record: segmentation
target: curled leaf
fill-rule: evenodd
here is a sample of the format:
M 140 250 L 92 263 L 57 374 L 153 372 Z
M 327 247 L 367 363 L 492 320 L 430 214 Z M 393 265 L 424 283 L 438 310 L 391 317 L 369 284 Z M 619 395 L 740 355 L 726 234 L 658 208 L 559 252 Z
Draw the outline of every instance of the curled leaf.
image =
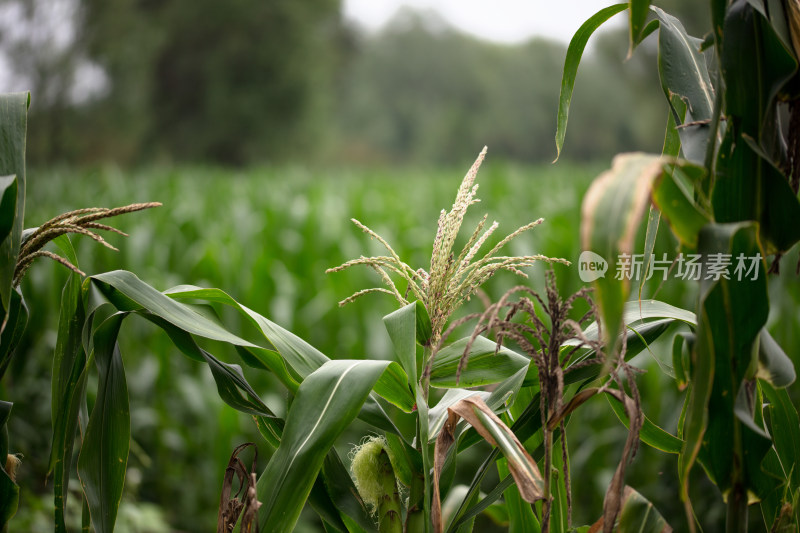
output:
M 455 441 L 455 428 L 460 418 L 466 419 L 486 441 L 502 450 L 507 460 L 509 469 L 524 500 L 531 503 L 543 499 L 543 490 L 544 480 L 536 464 L 514 433 L 499 419 L 479 396 L 475 395 L 460 400 L 448 408 L 448 418 L 436 441 L 434 455 L 434 488 L 432 517 L 435 533 L 442 533 L 444 526 L 441 503 L 439 479 L 448 451 Z

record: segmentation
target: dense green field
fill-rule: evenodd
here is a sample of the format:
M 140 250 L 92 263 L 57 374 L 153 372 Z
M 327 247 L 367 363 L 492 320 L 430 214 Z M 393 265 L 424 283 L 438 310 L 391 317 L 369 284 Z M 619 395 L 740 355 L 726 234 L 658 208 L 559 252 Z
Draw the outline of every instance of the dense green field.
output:
M 377 274 L 365 268 L 325 275 L 325 270 L 357 256 L 382 254 L 380 246 L 348 221 L 354 217 L 381 234 L 411 266 L 427 268 L 439 210 L 449 208 L 468 163 L 461 169 L 336 170 L 327 172 L 288 167 L 238 171 L 201 168 L 155 169 L 126 173 L 110 168 L 84 172 L 33 169 L 29 172 L 26 223 L 31 227 L 69 209 L 91 206 L 114 206 L 143 201 L 161 201 L 164 207 L 113 221 L 131 237 L 108 236 L 121 252 L 110 252 L 83 238 L 77 239 L 81 268 L 89 274 L 119 268 L 130 270 L 160 290 L 182 283 L 223 288 L 239 301 L 303 337 L 331 357 L 387 358 L 391 349 L 380 318 L 396 308 L 391 298 L 373 294 L 340 309 L 336 303 L 357 290 L 379 285 Z M 260 439 L 248 417 L 222 405 L 207 369 L 182 357 L 164 335 L 141 321 L 123 329 L 123 351 L 131 397 L 133 442 L 119 531 L 159 531 L 158 525 L 180 531 L 206 531 L 214 526 L 223 470 L 232 449 L 241 442 Z M 27 276 L 24 289 L 31 314 L 28 334 L 1 393 L 16 400 L 11 427 L 15 447 L 27 456 L 19 480 L 24 492 L 15 526 L 32 531 L 49 531 L 50 498 L 45 487 L 50 433 L 49 380 L 59 293 L 66 276 L 62 268 L 42 261 Z M 479 176 L 481 203 L 473 207 L 466 224 L 471 227 L 484 212 L 499 222 L 502 235 L 542 216 L 546 222 L 510 244 L 509 256 L 536 253 L 578 261 L 580 201 L 591 180 L 605 165 L 520 167 L 487 160 Z M 602 495 L 618 459 L 626 431 L 601 400 L 594 401 L 570 424 L 576 523 L 592 522 L 601 512 Z M 628 480 L 681 526 L 682 508 L 677 498 L 674 459 L 643 447 Z M 682 397 L 653 360 L 659 357 L 663 369 L 670 363 L 668 345 L 638 356 L 637 363 L 650 371 L 639 378 L 647 416 L 674 432 Z M 795 300 L 787 298 L 784 319 L 771 321 L 777 339 L 790 352 L 799 345 Z M 678 306 L 691 306 L 693 289 L 678 280 L 669 280 L 657 296 Z M 576 265 L 554 267 L 564 294 L 581 287 Z M 279 405 L 269 378 L 248 374 L 248 378 L 270 407 Z M 773 283 L 773 291 L 796 291 L 793 257 L 786 259 L 783 277 Z M 511 274 L 502 274 L 486 287 L 493 300 L 519 281 Z M 528 285 L 542 288 L 545 266 L 530 268 Z M 673 245 L 668 234 L 659 235 L 658 251 L 672 251 Z M 716 524 L 724 508 L 710 508 L 704 523 Z M 362 436 L 355 432 L 339 443 L 344 452 Z M 301 527 L 317 530 L 310 513 Z M 219 356 L 236 363 L 236 354 L 222 351 Z M 236 317 L 224 315 L 222 320 L 235 326 Z M 469 477 L 469 465 L 461 465 L 464 477 Z M 645 288 L 645 296 L 654 293 L 656 285 Z M 134 526 L 136 520 L 147 520 L 148 526 Z M 706 500 L 720 499 L 709 490 Z M 477 297 L 469 306 L 480 309 Z M 697 473 L 699 487 L 705 477 Z

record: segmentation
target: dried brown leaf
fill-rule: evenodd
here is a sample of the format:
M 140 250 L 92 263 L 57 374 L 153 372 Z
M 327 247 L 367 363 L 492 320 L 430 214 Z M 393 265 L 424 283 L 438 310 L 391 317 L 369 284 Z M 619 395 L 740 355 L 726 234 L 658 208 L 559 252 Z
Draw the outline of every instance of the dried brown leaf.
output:
M 249 474 L 243 462 L 237 457 L 246 447 L 255 446 L 254 443 L 248 442 L 237 447 L 233 452 L 225 471 L 218 515 L 217 533 L 232 533 L 243 509 L 242 524 L 240 529 L 241 533 L 257 533 L 258 528 L 257 517 L 257 511 L 261 505 L 256 496 L 256 477 L 255 473 L 256 459 L 255 457 Z M 238 478 L 239 489 L 232 495 L 234 476 Z
M 509 469 L 514 479 L 521 496 L 527 501 L 532 503 L 543 498 L 542 488 L 544 481 L 535 462 L 510 428 L 499 419 L 479 396 L 475 395 L 460 400 L 448 408 L 448 417 L 435 443 L 434 460 L 434 488 L 432 512 L 432 519 L 435 533 L 441 533 L 444 528 L 442 516 L 439 478 L 449 449 L 455 441 L 456 424 L 462 418 L 472 425 L 481 436 L 493 446 L 499 446 L 495 437 L 505 439 L 505 446 L 512 445 L 516 448 L 514 456 L 506 455 Z M 495 426 L 493 432 L 485 423 L 486 418 Z

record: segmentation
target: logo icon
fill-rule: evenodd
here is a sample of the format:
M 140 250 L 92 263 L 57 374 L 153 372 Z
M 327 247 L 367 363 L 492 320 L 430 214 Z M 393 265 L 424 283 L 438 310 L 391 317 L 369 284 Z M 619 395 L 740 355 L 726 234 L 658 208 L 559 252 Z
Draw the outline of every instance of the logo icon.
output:
M 592 282 L 602 277 L 604 277 L 608 269 L 608 265 L 607 261 L 597 254 L 591 251 L 583 251 L 579 257 L 579 276 L 581 280 L 586 283 Z

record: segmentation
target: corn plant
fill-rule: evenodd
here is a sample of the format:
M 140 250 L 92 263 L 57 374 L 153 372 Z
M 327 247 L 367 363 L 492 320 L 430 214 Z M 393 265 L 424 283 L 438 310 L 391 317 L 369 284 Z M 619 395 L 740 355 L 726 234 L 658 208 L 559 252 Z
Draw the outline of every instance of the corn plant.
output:
M 430 270 L 413 268 L 401 260 L 386 241 L 359 221 L 352 221 L 384 247 L 389 255 L 357 258 L 329 271 L 333 272 L 359 265 L 372 267 L 386 286 L 362 290 L 341 302 L 342 306 L 373 291 L 392 295 L 402 308 L 383 318 L 413 399 L 411 412 L 416 430 L 413 435 L 385 431 L 382 436 L 369 438 L 353 452 L 353 475 L 363 500 L 371 503 L 380 531 L 471 531 L 476 516 L 491 507 L 503 513 L 511 530 L 540 531 L 572 531 L 570 478 L 566 426 L 576 409 L 590 398 L 603 393 L 617 403 L 616 413 L 630 425 L 630 434 L 595 527 L 609 532 L 619 523 L 624 530 L 665 526 L 665 521 L 637 491 L 624 485 L 625 468 L 634 455 L 639 437 L 656 447 L 674 446 L 676 438 L 651 423 L 640 410 L 634 369 L 626 362 L 677 321 L 695 323 L 692 314 L 659 302 L 643 301 L 640 309 L 629 308 L 629 331 L 619 335 L 622 351 L 609 353 L 592 311 L 576 322 L 568 317 L 574 301 L 589 298 L 586 290 L 562 301 L 551 276 L 544 299 L 523 285 L 513 290 L 483 312 L 449 321 L 455 311 L 487 278 L 503 268 L 518 274 L 533 261 L 566 262 L 539 256 L 509 257 L 496 255 L 505 243 L 543 222 L 539 219 L 509 234 L 481 257 L 478 252 L 498 223 L 485 230 L 485 216 L 457 254 L 452 250 L 466 210 L 475 200 L 475 175 L 484 156 L 483 151 L 461 184 L 452 209 L 441 213 L 435 234 Z M 468 486 L 452 485 L 459 454 L 483 439 L 493 446 Z M 482 484 L 487 471 L 495 466 L 503 480 L 481 497 Z M 476 319 L 478 323 L 471 335 L 454 341 L 448 339 L 457 327 Z M 432 393 L 436 389 L 446 389 L 444 395 Z
M 25 233 L 21 226 L 24 196 L 24 142 L 28 95 L 9 95 L 2 99 L 4 139 L 15 138 L 3 151 L 14 177 L 4 179 L 3 204 L 5 262 L 3 359 L 10 358 L 28 312 L 16 284 L 36 257 L 49 257 L 71 269 L 62 296 L 58 334 L 52 370 L 52 442 L 50 456 L 54 501 L 54 530 L 64 532 L 68 480 L 76 475 L 81 486 L 83 528 L 103 532 L 113 531 L 123 490 L 131 435 L 127 379 L 117 339 L 125 318 L 137 314 L 166 332 L 180 353 L 209 367 L 221 398 L 235 409 L 251 415 L 272 455 L 256 482 L 234 452 L 224 481 L 219 527 L 230 530 L 240 513 L 246 530 L 291 531 L 306 503 L 317 512 L 328 529 L 342 531 L 470 531 L 476 515 L 492 506 L 514 510 L 513 524 L 546 531 L 567 530 L 569 521 L 568 471 L 564 424 L 578 405 L 602 391 L 622 403 L 622 417 L 629 417 L 634 438 L 640 427 L 647 442 L 671 437 L 647 422 L 626 392 L 636 390 L 624 358 L 608 361 L 596 323 L 585 328 L 564 318 L 571 299 L 564 305 L 551 287 L 547 299 L 551 325 L 539 319 L 529 297 L 514 307 L 528 314 L 533 324 L 523 331 L 487 311 L 474 334 L 450 343 L 449 318 L 487 279 L 502 269 L 524 276 L 520 269 L 539 261 L 564 262 L 536 255 L 518 257 L 497 255 L 505 244 L 542 222 L 537 220 L 516 230 L 485 253 L 479 253 L 498 225 L 481 222 L 456 257 L 453 248 L 467 208 L 476 201 L 474 183 L 483 152 L 463 181 L 452 209 L 440 215 L 429 272 L 407 266 L 371 229 L 358 225 L 386 246 L 389 256 L 359 258 L 339 268 L 363 264 L 375 269 L 401 307 L 383 319 L 396 352 L 388 360 L 330 359 L 306 342 L 221 291 L 184 285 L 161 292 L 124 270 L 88 275 L 82 272 L 68 233 L 82 234 L 103 242 L 95 230 L 112 230 L 97 219 L 153 206 L 136 204 L 115 210 L 93 209 L 69 212 Z M 235 347 L 241 362 L 255 370 L 272 372 L 289 392 L 287 417 L 276 416 L 248 383 L 240 365 L 223 361 L 204 347 L 208 339 Z M 649 301 L 622 342 L 629 357 L 664 331 L 665 323 L 687 319 L 684 312 Z M 629 524 L 642 524 L 642 498 L 622 484 L 622 473 L 633 448 L 628 445 L 607 499 L 603 527 L 609 530 L 618 514 Z M 4 431 L 2 445 L 8 459 L 0 477 L 2 524 L 6 528 L 17 506 L 16 460 Z M 458 455 L 482 439 L 494 446 L 468 487 L 452 486 Z M 373 427 L 374 434 L 352 455 L 351 473 L 332 445 L 357 417 Z M 250 340 L 228 330 L 219 319 L 214 306 L 228 306 L 252 326 Z M 501 483 L 481 498 L 482 479 L 493 464 L 504 474 Z M 86 402 L 90 375 L 97 371 L 97 389 L 91 410 Z M 231 497 L 234 473 L 246 487 L 244 501 Z M 496 341 L 481 335 L 484 322 L 498 331 Z M 521 345 L 522 353 L 500 343 L 506 337 Z M 3 402 L 3 429 L 10 413 L 11 402 Z M 43 249 L 51 237 L 60 254 Z M 530 444 L 543 434 L 544 451 Z M 489 311 L 499 312 L 508 302 L 505 298 Z M 402 293 L 393 279 L 400 278 L 408 286 Z
M 764 328 L 770 311 L 767 272 L 778 273 L 782 255 L 800 240 L 798 128 L 800 113 L 798 75 L 800 12 L 796 1 L 709 1 L 713 25 L 702 39 L 688 35 L 678 19 L 645 0 L 613 5 L 598 12 L 579 29 L 570 44 L 564 68 L 556 140 L 559 153 L 565 139 L 568 111 L 578 64 L 589 36 L 610 16 L 628 9 L 630 54 L 649 35 L 657 32 L 659 73 L 668 112 L 663 154 L 620 154 L 614 160 L 612 168 L 597 178 L 583 201 L 582 244 L 608 261 L 632 251 L 633 239 L 646 207 L 650 206 L 642 264 L 650 265 L 657 226 L 663 216 L 678 242 L 678 252 L 699 257 L 699 292 L 694 333 L 676 337 L 673 362 L 677 387 L 688 390 L 674 448 L 681 485 L 680 493 L 692 531 L 697 529 L 690 474 L 699 463 L 727 503 L 726 531 L 747 531 L 749 508 L 758 503 L 765 531 L 797 530 L 800 525 L 798 464 L 800 421 L 786 388 L 796 377 L 793 363 Z M 631 276 L 624 274 L 594 281 L 606 341 L 610 347 L 625 323 L 623 306 L 631 291 Z M 718 259 L 731 259 L 721 269 Z

